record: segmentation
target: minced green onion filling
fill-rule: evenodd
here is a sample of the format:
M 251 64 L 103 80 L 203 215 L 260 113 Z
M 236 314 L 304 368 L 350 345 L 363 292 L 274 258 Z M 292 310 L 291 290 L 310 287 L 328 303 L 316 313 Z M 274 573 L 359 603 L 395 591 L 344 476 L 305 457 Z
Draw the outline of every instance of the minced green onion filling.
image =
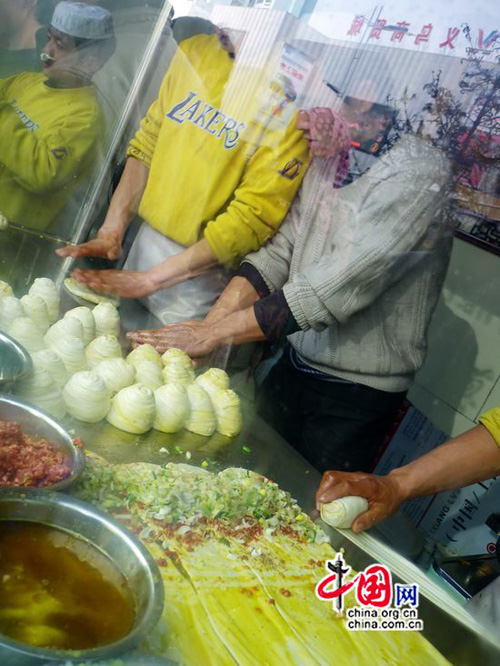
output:
M 313 523 L 289 494 L 272 481 L 247 470 L 234 469 L 226 470 L 216 475 L 199 468 L 171 463 L 161 466 L 138 463 L 131 465 L 112 465 L 93 457 L 88 460 L 85 473 L 73 492 L 79 497 L 96 505 L 120 518 L 142 518 L 135 523 L 143 527 L 142 536 L 147 539 L 152 530 L 143 524 L 144 518 L 150 519 L 155 524 L 178 525 L 182 534 L 198 527 L 216 523 L 218 528 L 226 528 L 237 531 L 259 525 L 265 537 L 287 528 L 302 540 L 319 543 L 328 540 L 323 531 Z

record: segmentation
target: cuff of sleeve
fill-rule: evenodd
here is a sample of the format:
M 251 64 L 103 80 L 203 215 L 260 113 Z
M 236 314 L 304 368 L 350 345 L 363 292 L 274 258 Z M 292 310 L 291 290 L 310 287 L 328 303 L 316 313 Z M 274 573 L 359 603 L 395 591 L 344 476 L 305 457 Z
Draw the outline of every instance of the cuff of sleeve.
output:
M 496 408 L 481 415 L 479 422 L 485 426 L 500 447 L 500 408 Z
M 237 273 L 237 276 L 245 278 L 253 287 L 261 299 L 262 299 L 270 295 L 270 290 L 265 281 L 257 269 L 250 262 L 243 262 L 240 267 Z
M 220 264 L 227 267 L 236 267 L 238 256 L 235 256 L 227 246 L 218 230 L 217 226 L 209 223 L 205 229 L 203 234 L 211 249 Z
M 285 297 L 281 289 L 258 301 L 254 305 L 254 312 L 258 323 L 267 340 L 270 341 L 277 341 L 301 329 L 295 319 L 288 305 Z
M 149 169 L 151 165 L 151 160 L 148 155 L 141 150 L 137 147 L 131 144 L 130 144 L 128 148 L 126 153 L 127 157 L 133 157 L 141 162 Z
M 311 328 L 310 324 L 301 304 L 296 285 L 289 282 L 283 288 L 283 292 L 290 310 L 294 318 L 301 330 L 306 331 Z

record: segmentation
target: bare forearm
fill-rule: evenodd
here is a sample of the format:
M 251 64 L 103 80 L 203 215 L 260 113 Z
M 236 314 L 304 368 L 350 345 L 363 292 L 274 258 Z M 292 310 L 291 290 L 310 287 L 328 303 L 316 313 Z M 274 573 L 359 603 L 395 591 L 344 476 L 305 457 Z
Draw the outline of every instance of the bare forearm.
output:
M 213 323 L 208 323 L 208 329 L 212 344 L 213 350 L 223 345 L 234 344 L 236 345 L 265 340 L 266 338 L 261 329 L 256 319 L 253 307 L 247 307 L 247 308 L 239 310 Z
M 452 489 L 490 478 L 500 473 L 500 448 L 488 430 L 484 426 L 480 425 L 448 442 L 409 464 L 393 471 L 388 475 L 397 483 L 404 500 L 416 497 Z
M 251 306 L 259 299 L 258 293 L 249 281 L 245 277 L 236 276 L 231 280 L 206 317 L 205 322 L 211 324 L 233 313 Z
M 206 240 L 202 239 L 190 247 L 176 255 L 166 260 L 149 271 L 150 276 L 156 290 L 170 287 L 203 274 L 212 268 L 218 265 L 218 261 Z
M 129 225 L 138 212 L 140 203 L 146 187 L 149 174 L 149 170 L 143 163 L 136 159 L 129 157 L 127 161 L 120 181 L 111 200 L 107 215 L 99 234 L 113 234 L 118 236 L 121 241 Z

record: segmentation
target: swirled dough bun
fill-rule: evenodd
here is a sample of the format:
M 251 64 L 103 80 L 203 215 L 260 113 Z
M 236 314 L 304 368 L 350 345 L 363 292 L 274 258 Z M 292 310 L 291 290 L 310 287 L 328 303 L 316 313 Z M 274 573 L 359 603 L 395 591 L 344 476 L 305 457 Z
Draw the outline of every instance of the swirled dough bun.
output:
M 36 278 L 30 288 L 28 294 L 33 295 L 40 296 L 44 301 L 46 305 L 49 317 L 49 321 L 51 324 L 56 322 L 59 316 L 60 298 L 58 290 L 54 282 L 48 278 L 43 277 L 41 278 Z
M 140 384 L 135 384 L 121 390 L 112 400 L 110 410 L 107 416 L 107 420 L 116 427 L 127 432 L 138 434 L 142 434 L 150 430 L 154 422 L 156 409 L 154 394 L 152 390 Z
M 96 335 L 112 335 L 119 336 L 120 330 L 120 317 L 117 309 L 112 303 L 101 303 L 94 308 L 93 313 L 96 325 Z
M 97 366 L 102 361 L 111 358 L 122 358 L 122 352 L 120 344 L 115 335 L 102 335 L 95 338 L 87 347 L 85 352 L 88 366 L 91 369 Z
M 230 381 L 228 374 L 224 370 L 217 368 L 210 368 L 196 379 L 196 383 L 203 387 L 205 389 L 212 399 L 219 390 L 224 389 L 229 389 Z
M 101 377 L 113 395 L 126 387 L 135 383 L 136 371 L 134 367 L 121 358 L 109 358 L 100 362 L 93 370 Z
M 8 332 L 9 329 L 15 319 L 20 317 L 24 317 L 25 315 L 24 309 L 20 300 L 13 296 L 6 296 L 0 300 L 0 329 Z
M 48 413 L 56 419 L 62 419 L 66 414 L 66 409 L 60 387 L 58 387 L 50 374 L 44 368 L 39 367 L 35 364 L 33 372 L 19 382 L 16 387 L 19 394 L 28 401 Z
M 151 345 L 147 344 L 141 344 L 129 353 L 126 359 L 129 363 L 135 366 L 139 363 L 145 360 L 155 364 L 161 371 L 162 367 L 161 356 Z
M 242 425 L 242 417 L 240 400 L 237 394 L 233 391 L 229 389 L 219 389 L 212 397 L 212 401 L 217 420 L 217 431 L 221 434 L 230 437 L 237 435 L 241 431 Z
M 61 339 L 57 345 L 56 349 L 64 364 L 69 375 L 72 375 L 77 372 L 82 371 L 87 369 L 84 344 L 81 338 L 72 336 L 68 336 Z
M 50 326 L 49 316 L 46 304 L 44 300 L 40 296 L 28 294 L 19 299 L 22 305 L 26 316 L 33 320 L 34 323 L 43 334 L 47 333 Z
M 57 349 L 61 340 L 67 337 L 77 337 L 83 341 L 83 326 L 79 319 L 72 317 L 64 318 L 54 323 L 49 329 L 45 335 L 45 342 L 48 347 L 53 347 Z
M 32 359 L 35 366 L 45 370 L 49 373 L 57 385 L 61 388 L 65 385 L 69 378 L 64 364 L 61 358 L 54 349 L 44 349 L 32 354 Z
M 74 374 L 63 389 L 63 395 L 68 412 L 75 418 L 82 421 L 92 423 L 98 422 L 104 418 L 109 410 L 110 406 L 110 393 L 106 385 L 100 376 L 91 371 L 84 371 Z
M 208 394 L 202 387 L 195 383 L 191 383 L 186 388 L 190 405 L 190 413 L 184 425 L 186 429 L 194 433 L 202 435 L 209 436 L 215 432 L 217 423 L 215 414 L 211 400 Z
M 31 353 L 44 349 L 46 345 L 45 345 L 42 333 L 31 319 L 25 316 L 15 318 L 8 330 L 9 335 L 19 342 L 25 349 Z
M 194 368 L 188 367 L 182 363 L 170 362 L 163 368 L 162 375 L 163 382 L 166 384 L 172 383 L 177 384 L 182 384 L 186 386 L 194 382 L 195 378 Z
M 67 311 L 64 316 L 65 319 L 73 317 L 77 319 L 81 322 L 83 330 L 83 339 L 84 345 L 88 345 L 94 338 L 96 334 L 96 329 L 95 320 L 91 309 L 85 306 L 80 306 Z
M 180 363 L 185 366 L 189 368 L 193 368 L 194 367 L 192 359 L 183 351 L 177 348 L 171 348 L 165 351 L 161 357 L 162 362 L 164 366 L 168 365 L 170 363 Z
M 153 391 L 159 388 L 163 384 L 162 373 L 158 365 L 147 360 L 143 360 L 136 363 L 135 367 L 136 371 L 136 382 L 144 385 L 153 390 Z
M 167 384 L 155 390 L 156 413 L 156 417 L 153 424 L 153 428 L 162 432 L 170 433 L 174 433 L 182 428 L 188 417 L 190 410 L 190 403 L 186 389 L 183 385 L 173 384 Z

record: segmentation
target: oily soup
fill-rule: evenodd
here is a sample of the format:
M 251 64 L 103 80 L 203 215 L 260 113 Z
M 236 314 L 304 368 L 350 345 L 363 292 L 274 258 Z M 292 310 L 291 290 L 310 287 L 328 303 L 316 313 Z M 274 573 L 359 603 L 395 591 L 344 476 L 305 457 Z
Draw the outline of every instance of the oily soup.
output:
M 116 641 L 128 634 L 135 620 L 134 603 L 125 579 L 109 559 L 92 545 L 71 534 L 49 526 L 25 521 L 1 521 L 0 526 L 0 633 L 11 638 L 34 646 L 58 649 L 89 649 Z

